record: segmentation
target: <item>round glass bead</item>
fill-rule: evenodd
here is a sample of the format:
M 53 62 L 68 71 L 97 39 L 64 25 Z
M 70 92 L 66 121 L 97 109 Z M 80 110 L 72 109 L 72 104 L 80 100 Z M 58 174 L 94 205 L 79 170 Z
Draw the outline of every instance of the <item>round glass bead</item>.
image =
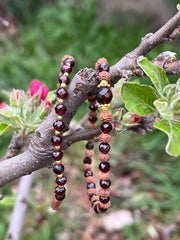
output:
M 65 187 L 62 187 L 62 188 L 58 186 L 55 188 L 55 193 L 58 195 L 64 195 L 66 191 Z
M 111 148 L 109 144 L 107 143 L 101 143 L 99 146 L 99 151 L 100 149 L 101 153 L 106 154 L 110 151 Z
M 70 82 L 70 81 L 69 77 L 65 75 L 61 75 L 58 80 L 60 84 L 62 83 L 66 83 L 67 86 Z
M 61 72 L 63 73 L 67 73 L 66 72 L 70 74 L 72 71 L 72 67 L 68 65 L 63 65 L 61 68 Z
M 93 176 L 93 172 L 90 170 L 86 170 L 84 174 L 85 177 Z
M 60 178 L 57 177 L 56 179 L 56 183 L 61 186 L 65 185 L 67 181 L 67 180 L 66 176 L 64 176 Z
M 96 104 L 91 104 L 90 103 L 89 108 L 91 111 L 96 111 L 98 109 L 98 105 Z
M 91 123 L 95 123 L 97 121 L 97 117 L 89 116 L 89 120 Z
M 91 103 L 95 102 L 96 100 L 96 96 L 94 95 L 95 96 L 91 96 L 88 98 L 88 102 Z
M 110 89 L 108 88 L 102 87 L 104 88 L 100 88 L 97 93 L 96 98 L 98 102 L 98 103 L 103 104 L 107 104 L 111 102 L 112 98 L 112 93 Z
M 107 180 L 101 180 L 100 182 L 100 186 L 104 189 L 106 189 L 110 187 L 111 186 L 111 182 L 110 179 L 105 179 Z
M 62 195 L 55 194 L 55 197 L 57 201 L 61 201 L 64 200 L 65 196 L 65 195 L 66 194 Z
M 92 161 L 90 157 L 85 157 L 83 161 L 85 164 L 91 164 Z
M 54 135 L 52 139 L 52 141 L 55 146 L 59 146 L 62 142 L 62 136 L 58 136 Z
M 63 173 L 64 171 L 64 166 L 61 164 L 54 164 L 53 169 L 53 171 L 54 173 L 59 175 Z
M 96 185 L 93 183 L 88 183 L 87 185 L 87 189 L 94 188 L 96 188 Z
M 111 123 L 107 122 L 103 122 L 101 125 L 101 129 L 103 133 L 108 133 L 112 130 L 112 126 Z
M 109 202 L 110 198 L 111 197 L 106 197 L 100 196 L 100 202 L 104 203 L 105 204 Z
M 88 142 L 86 145 L 86 149 L 91 150 L 94 148 L 94 143 L 92 142 Z
M 64 88 L 59 88 L 56 92 L 57 97 L 61 99 L 65 99 L 68 95 L 68 91 Z
M 99 170 L 104 173 L 108 172 L 110 170 L 110 166 L 109 162 L 101 162 L 99 165 Z
M 61 116 L 66 113 L 66 107 L 62 104 L 58 104 L 57 106 L 56 104 L 55 111 L 56 113 Z
M 61 151 L 54 151 L 52 154 L 52 155 L 55 160 L 56 161 L 60 161 L 61 160 L 63 156 L 63 152 Z
M 74 61 L 72 58 L 66 58 L 63 63 L 64 65 L 69 64 L 70 64 L 71 67 L 74 67 L 75 62 Z
M 110 72 L 109 71 L 109 64 L 105 63 L 101 63 L 103 64 L 100 64 L 98 68 L 99 70 L 99 72 L 106 71 Z
M 58 131 L 62 131 L 65 127 L 65 125 L 62 121 L 58 120 L 54 122 L 53 125 L 54 129 Z

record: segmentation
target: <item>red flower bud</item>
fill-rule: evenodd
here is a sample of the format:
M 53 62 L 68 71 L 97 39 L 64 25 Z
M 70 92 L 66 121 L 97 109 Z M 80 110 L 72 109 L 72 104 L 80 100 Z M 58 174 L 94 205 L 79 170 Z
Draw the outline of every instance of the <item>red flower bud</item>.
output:
M 46 97 L 48 93 L 48 87 L 44 86 L 39 80 L 33 80 L 30 85 L 30 93 L 31 97 L 35 95 L 35 94 L 39 94 L 39 98 L 42 100 L 44 100 Z
M 0 104 L 0 109 L 3 109 L 9 106 L 5 103 L 3 102 L 1 103 Z

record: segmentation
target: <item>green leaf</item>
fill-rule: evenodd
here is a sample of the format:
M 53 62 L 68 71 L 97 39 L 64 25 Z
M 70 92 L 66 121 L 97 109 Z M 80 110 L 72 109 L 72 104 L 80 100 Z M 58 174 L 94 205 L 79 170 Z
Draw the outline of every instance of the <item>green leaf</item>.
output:
M 13 111 L 11 107 L 5 107 L 7 108 L 0 109 L 0 116 L 1 116 L 9 118 L 13 115 Z
M 124 83 L 121 89 L 121 97 L 125 104 L 127 109 L 131 112 L 137 114 L 141 116 L 146 116 L 155 112 L 156 110 L 154 107 L 153 103 L 157 98 L 157 97 L 152 87 L 146 85 L 142 85 L 138 83 Z
M 48 93 L 48 94 L 46 98 L 46 100 L 47 100 L 52 103 L 56 98 L 55 95 L 55 91 L 54 90 L 49 92 Z
M 167 102 L 163 100 L 156 100 L 154 103 L 155 106 L 158 112 L 159 112 L 163 119 L 170 120 L 174 119 L 173 118 L 173 113 L 170 109 L 168 105 L 168 102 Z
M 169 155 L 174 156 L 176 157 L 180 155 L 180 123 L 172 121 L 163 120 L 159 120 L 161 121 L 155 123 L 154 126 L 158 129 L 164 132 L 168 135 L 168 142 L 166 146 L 166 151 Z
M 0 136 L 7 131 L 14 129 L 13 128 L 12 126 L 7 124 L 8 123 L 0 123 Z
M 146 58 L 142 58 L 138 63 L 141 68 L 142 68 L 145 73 L 151 80 L 161 97 L 165 98 L 163 94 L 163 90 L 166 85 L 169 84 L 168 77 L 167 79 L 166 72 L 160 67 L 150 63 Z

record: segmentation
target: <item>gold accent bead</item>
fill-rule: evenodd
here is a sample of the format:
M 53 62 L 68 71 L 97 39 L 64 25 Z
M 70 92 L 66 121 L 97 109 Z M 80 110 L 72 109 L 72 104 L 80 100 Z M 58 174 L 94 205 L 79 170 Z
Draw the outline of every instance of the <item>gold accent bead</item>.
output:
M 66 65 L 70 66 L 70 63 L 66 63 Z
M 61 121 L 63 118 L 63 117 L 59 115 L 58 114 L 57 119 Z
M 62 185 L 58 185 L 59 188 L 63 188 L 64 186 L 65 185 L 60 186 Z
M 67 72 L 64 73 L 65 76 L 69 76 L 69 73 Z
M 55 146 L 55 150 L 57 150 L 57 151 L 61 149 L 61 147 L 59 146 Z
M 63 176 L 63 174 L 61 174 L 56 176 L 59 178 L 62 178 Z
M 106 87 L 110 88 L 111 87 L 110 84 L 109 85 L 107 80 L 102 80 L 98 86 L 98 88 L 102 87 Z
M 109 110 L 112 106 L 111 104 L 102 104 L 104 105 L 99 105 L 99 110 L 100 108 L 102 112 L 108 112 Z
M 63 104 L 64 100 L 62 99 L 58 99 L 58 103 L 61 104 Z
M 56 164 L 60 165 L 61 163 L 61 161 L 56 161 Z
M 60 87 L 62 88 L 66 88 L 66 83 L 61 83 Z
M 55 135 L 60 135 L 62 133 L 56 130 L 55 133 Z

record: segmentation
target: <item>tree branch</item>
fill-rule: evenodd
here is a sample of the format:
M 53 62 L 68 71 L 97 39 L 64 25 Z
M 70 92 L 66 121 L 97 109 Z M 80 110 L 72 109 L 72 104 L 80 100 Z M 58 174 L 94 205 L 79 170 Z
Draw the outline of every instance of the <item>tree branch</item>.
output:
M 51 138 L 54 132 L 53 123 L 57 118 L 54 108 L 51 113 L 35 132 L 35 133 L 27 151 L 24 153 L 0 163 L 0 187 L 11 181 L 24 175 L 29 174 L 33 171 L 47 166 L 54 161 L 51 156 L 52 148 Z M 152 35 L 147 35 L 142 40 L 139 46 L 125 56 L 118 62 L 109 69 L 112 76 L 110 84 L 113 86 L 121 77 L 125 69 L 129 75 L 137 67 L 137 58 L 142 55 L 146 55 L 150 51 L 159 44 L 165 42 L 165 39 L 171 39 L 169 37 L 180 24 L 180 11 L 165 24 L 165 25 Z M 67 111 L 63 118 L 64 123 L 67 127 L 65 130 L 67 131 L 71 120 L 81 105 L 90 95 L 94 95 L 97 91 L 98 79 L 98 73 L 92 69 L 85 68 L 77 73 L 73 79 L 68 89 L 69 95 L 68 99 L 64 103 L 67 109 Z M 81 131 L 63 138 L 64 140 L 62 147 L 64 149 L 68 147 L 74 142 L 84 140 L 99 135 L 99 130 L 95 129 L 90 131 Z

